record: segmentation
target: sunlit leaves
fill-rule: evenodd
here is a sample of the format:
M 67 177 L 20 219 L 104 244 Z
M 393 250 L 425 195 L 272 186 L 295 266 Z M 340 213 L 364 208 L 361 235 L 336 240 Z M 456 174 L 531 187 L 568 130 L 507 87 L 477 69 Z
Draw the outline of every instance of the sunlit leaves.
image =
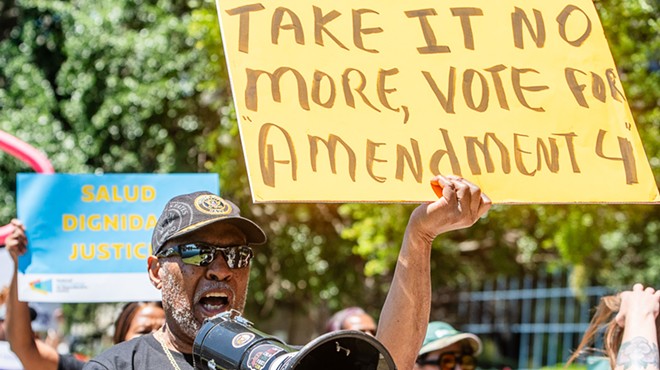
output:
M 374 311 L 383 301 L 412 205 L 326 204 L 252 204 L 235 112 L 232 105 L 215 5 L 213 0 L 176 1 L 170 0 L 62 1 L 52 0 L 6 1 L 0 19 L 0 127 L 46 152 L 58 172 L 214 172 L 220 175 L 221 193 L 241 205 L 242 212 L 266 228 L 270 241 L 255 258 L 249 308 L 252 317 L 268 317 L 278 305 L 330 310 L 362 303 Z M 660 258 L 657 249 L 660 230 L 658 207 L 637 205 L 496 206 L 472 228 L 443 235 L 434 244 L 432 254 L 433 280 L 435 290 L 476 282 L 497 274 L 518 274 L 521 269 L 534 270 L 562 264 L 580 266 L 579 284 L 596 277 L 601 283 L 626 285 L 635 280 L 654 282 L 660 275 Z M 639 131 L 656 178 L 660 179 L 660 32 L 659 2 L 652 0 L 602 0 L 596 2 Z M 15 174 L 30 168 L 0 152 L 0 221 L 5 223 L 15 215 Z

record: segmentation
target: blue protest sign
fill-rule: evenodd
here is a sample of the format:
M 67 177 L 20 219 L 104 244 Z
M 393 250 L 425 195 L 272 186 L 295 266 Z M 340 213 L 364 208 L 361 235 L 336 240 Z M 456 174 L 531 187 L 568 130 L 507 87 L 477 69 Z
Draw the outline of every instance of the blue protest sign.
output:
M 160 299 L 160 293 L 151 286 L 147 274 L 147 258 L 151 253 L 151 233 L 167 201 L 177 195 L 202 190 L 218 193 L 219 183 L 217 174 L 115 174 L 93 175 L 57 174 L 19 174 L 17 187 L 18 203 L 18 216 L 25 225 L 29 244 L 27 253 L 19 259 L 19 299 L 29 301 L 56 302 L 104 302 Z

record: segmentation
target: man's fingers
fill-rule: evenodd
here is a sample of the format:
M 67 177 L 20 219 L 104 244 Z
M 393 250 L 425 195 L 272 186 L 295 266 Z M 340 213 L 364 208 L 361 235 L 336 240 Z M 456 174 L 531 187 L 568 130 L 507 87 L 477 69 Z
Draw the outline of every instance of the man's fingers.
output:
M 491 207 L 492 206 L 492 202 L 490 198 L 486 195 L 482 193 L 480 197 L 480 201 L 479 205 L 478 212 L 479 217 L 481 217 L 487 213 Z
M 466 227 L 472 225 L 489 210 L 492 202 L 489 197 L 482 194 L 480 188 L 469 181 L 457 176 L 450 175 L 446 176 L 438 175 L 431 179 L 430 184 L 434 191 L 437 195 L 442 194 L 437 201 L 426 204 L 424 208 L 416 208 L 417 214 L 426 216 L 420 218 L 420 225 L 428 231 L 427 233 L 433 237 L 437 236 L 441 233 Z
M 438 182 L 442 187 L 442 197 L 445 198 L 448 204 L 453 204 L 458 201 L 457 189 L 455 183 L 447 178 L 442 176 L 438 176 Z
M 455 176 L 448 176 L 448 178 L 454 185 L 456 189 L 456 194 L 458 202 L 461 212 L 469 212 L 471 209 L 471 190 L 468 184 L 462 181 L 462 178 Z
M 470 193 L 470 209 L 472 210 L 472 214 L 478 215 L 480 216 L 479 210 L 481 202 L 482 202 L 481 195 L 482 194 L 481 190 L 478 186 L 466 179 L 460 178 L 458 181 L 468 186 Z
M 442 198 L 443 196 L 444 189 L 450 186 L 453 186 L 444 176 L 438 175 L 433 178 L 430 181 L 432 189 L 438 198 Z
M 438 193 L 438 188 L 442 187 L 442 195 L 450 206 L 453 204 L 459 206 L 458 211 L 462 214 L 463 221 L 468 220 L 473 223 L 480 217 L 487 213 L 492 206 L 492 202 L 490 198 L 484 194 L 478 186 L 468 180 L 461 177 L 452 175 L 444 176 L 438 175 L 431 180 L 431 184 Z

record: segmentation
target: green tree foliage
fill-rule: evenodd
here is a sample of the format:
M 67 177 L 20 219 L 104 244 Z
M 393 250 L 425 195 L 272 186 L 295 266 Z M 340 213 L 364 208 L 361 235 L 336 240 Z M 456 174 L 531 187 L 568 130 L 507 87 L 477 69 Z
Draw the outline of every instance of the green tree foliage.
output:
M 2 99 L 1 128 L 45 151 L 54 163 L 56 170 L 64 172 L 159 172 L 203 170 L 205 158 L 201 151 L 205 134 L 216 119 L 215 113 L 199 103 L 199 50 L 193 47 L 195 40 L 188 36 L 190 8 L 175 1 L 117 1 L 102 4 L 83 1 L 24 1 L 15 3 L 12 13 L 17 15 L 16 24 L 1 40 L 2 56 L 0 67 Z
M 0 128 L 41 150 L 49 157 L 56 171 L 69 173 L 184 172 L 206 171 L 210 161 L 204 147 L 207 134 L 218 127 L 217 110 L 202 99 L 200 80 L 208 63 L 200 63 L 204 53 L 194 46 L 197 41 L 189 35 L 193 2 L 122 0 L 108 2 L 31 0 L 0 2 Z M 0 223 L 7 223 L 16 213 L 15 183 L 16 173 L 32 171 L 26 165 L 4 153 L 0 153 L 0 198 L 5 206 L 0 207 Z M 89 306 L 66 309 L 76 320 L 94 311 Z
M 436 245 L 433 275 L 436 288 L 451 286 L 464 280 L 477 283 L 483 278 L 494 274 L 515 273 L 521 269 L 551 268 L 565 265 L 574 269 L 574 287 L 578 289 L 589 281 L 615 286 L 630 286 L 635 280 L 654 284 L 660 276 L 657 253 L 659 212 L 657 206 L 641 205 L 559 205 L 553 206 L 495 206 L 487 218 L 471 229 L 441 238 Z M 650 163 L 657 179 L 659 162 L 660 83 L 660 3 L 652 0 L 603 0 L 596 3 L 614 57 Z M 364 239 L 380 215 L 368 205 L 345 205 L 345 209 L 355 221 L 344 236 Z M 377 226 L 379 230 L 368 242 L 359 239 L 359 251 L 366 256 L 386 256 L 391 259 L 395 251 L 386 252 L 390 247 L 378 240 L 390 231 L 399 233 L 401 226 L 395 222 Z M 377 259 L 375 272 L 391 269 L 391 260 Z
M 240 204 L 247 215 L 253 217 L 268 229 L 270 242 L 255 259 L 249 318 L 268 318 L 276 307 L 303 307 L 297 311 L 304 315 L 317 305 L 330 311 L 347 304 L 381 302 L 382 298 L 370 288 L 375 282 L 364 283 L 362 271 L 365 262 L 351 253 L 352 244 L 340 238 L 341 220 L 334 205 L 252 205 L 234 111 L 229 102 L 229 92 L 214 3 L 124 0 L 106 3 L 33 0 L 3 3 L 0 48 L 0 129 L 18 137 L 45 152 L 58 172 L 78 173 L 165 172 L 216 172 L 220 174 L 222 193 Z M 0 152 L 0 196 L 8 206 L 1 209 L 0 222 L 7 223 L 14 215 L 16 172 L 30 171 L 29 167 Z M 92 312 L 86 307 L 66 308 L 77 319 Z
M 316 322 L 316 330 L 322 330 L 322 320 L 332 312 L 348 305 L 362 305 L 376 315 L 386 293 L 386 289 L 381 289 L 389 279 L 388 269 L 381 269 L 378 274 L 365 273 L 365 265 L 377 263 L 368 260 L 358 252 L 355 240 L 342 237 L 342 231 L 354 221 L 340 212 L 340 206 L 332 204 L 278 204 L 252 205 L 235 112 L 231 104 L 224 105 L 230 93 L 227 84 L 228 77 L 224 59 L 215 3 L 207 0 L 203 6 L 193 12 L 193 24 L 190 29 L 192 35 L 199 40 L 197 47 L 207 53 L 206 81 L 201 82 L 207 96 L 224 97 L 217 100 L 220 114 L 220 127 L 208 134 L 206 143 L 209 155 L 216 159 L 210 170 L 220 174 L 222 193 L 229 194 L 247 209 L 252 218 L 268 229 L 269 244 L 257 254 L 252 272 L 250 301 L 247 308 L 249 317 L 268 318 L 277 310 L 285 309 L 297 315 L 308 316 Z M 402 238 L 399 234 L 393 238 L 387 253 L 396 253 L 394 244 Z M 308 328 L 307 333 L 311 332 L 315 328 Z
M 255 321 L 266 320 L 278 309 L 319 320 L 345 305 L 363 305 L 376 315 L 386 293 L 411 205 L 327 204 L 252 204 L 235 113 L 231 98 L 214 1 L 122 0 L 107 2 L 40 0 L 19 0 L 0 3 L 0 127 L 46 152 L 58 172 L 102 173 L 107 172 L 217 172 L 221 178 L 221 193 L 241 205 L 243 212 L 265 227 L 270 241 L 255 257 L 247 316 Z M 445 294 L 498 274 L 517 274 L 524 270 L 574 265 L 576 288 L 592 279 L 610 285 L 629 285 L 636 280 L 654 283 L 660 273 L 660 255 L 656 254 L 660 224 L 657 206 L 639 205 L 535 205 L 531 206 L 496 206 L 474 227 L 440 236 L 434 245 L 432 259 L 435 303 L 442 303 Z M 657 178 L 660 146 L 660 54 L 659 3 L 654 0 L 601 0 L 596 3 L 648 156 Z M 0 223 L 6 223 L 15 213 L 15 174 L 30 169 L 0 152 L 0 197 L 7 206 L 0 208 Z M 292 329 L 276 323 L 271 327 L 284 330 Z M 70 310 L 84 316 L 86 309 Z
M 650 163 L 657 181 L 660 177 L 660 103 L 660 3 L 655 0 L 609 0 L 595 2 L 625 89 L 628 102 L 632 110 Z M 585 265 L 607 284 L 629 286 L 635 281 L 641 281 L 652 284 L 658 281 L 660 274 L 660 260 L 657 252 L 660 216 L 658 206 L 629 205 L 617 207 L 607 207 L 596 212 L 591 212 L 599 242 L 593 244 L 593 253 L 598 256 L 590 261 L 587 257 Z

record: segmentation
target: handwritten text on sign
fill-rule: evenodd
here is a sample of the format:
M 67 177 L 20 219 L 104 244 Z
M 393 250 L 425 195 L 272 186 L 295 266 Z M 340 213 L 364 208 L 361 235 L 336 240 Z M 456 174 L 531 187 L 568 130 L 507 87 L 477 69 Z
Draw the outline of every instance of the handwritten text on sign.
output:
M 451 1 L 441 4 L 431 1 L 365 1 L 301 2 L 286 0 L 275 3 L 232 0 L 218 0 L 218 7 L 254 201 L 423 201 L 435 198 L 427 181 L 436 174 L 459 174 L 480 185 L 495 202 L 651 202 L 660 198 L 595 9 L 591 1 Z

